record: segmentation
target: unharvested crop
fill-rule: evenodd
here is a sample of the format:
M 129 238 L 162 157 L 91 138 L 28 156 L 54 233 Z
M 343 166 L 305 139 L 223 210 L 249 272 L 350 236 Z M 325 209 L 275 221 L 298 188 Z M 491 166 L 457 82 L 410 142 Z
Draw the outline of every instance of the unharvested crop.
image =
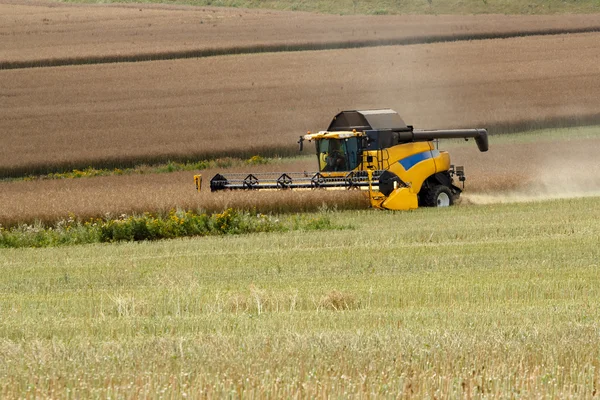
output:
M 407 122 L 421 128 L 481 127 L 498 128 L 502 131 L 525 130 L 547 126 L 598 122 L 600 81 L 596 77 L 598 34 L 571 35 L 395 47 L 279 54 L 268 54 L 131 64 L 1 71 L 5 96 L 0 114 L 0 129 L 3 133 L 0 151 L 0 174 L 6 176 L 73 168 L 126 166 L 169 160 L 202 159 L 221 156 L 284 155 L 294 154 L 297 137 L 308 130 L 325 129 L 334 114 L 343 109 L 390 107 L 400 112 Z
M 325 191 L 245 192 L 211 193 L 207 186 L 202 193 L 196 192 L 193 180 L 194 172 L 175 172 L 167 174 L 159 174 L 110 176 L 82 179 L 6 182 L 0 184 L 0 225 L 9 226 L 24 222 L 31 223 L 37 220 L 51 223 L 72 214 L 81 219 L 103 217 L 107 215 L 117 216 L 124 213 L 163 212 L 178 208 L 214 212 L 220 212 L 228 208 L 265 213 L 282 213 L 316 211 L 323 208 L 354 209 L 368 207 L 368 201 L 359 191 Z M 295 170 L 303 165 L 310 166 L 311 162 L 299 162 L 285 165 Z M 273 164 L 259 167 L 253 167 L 254 171 L 274 170 Z M 215 174 L 216 170 L 201 171 L 208 178 Z

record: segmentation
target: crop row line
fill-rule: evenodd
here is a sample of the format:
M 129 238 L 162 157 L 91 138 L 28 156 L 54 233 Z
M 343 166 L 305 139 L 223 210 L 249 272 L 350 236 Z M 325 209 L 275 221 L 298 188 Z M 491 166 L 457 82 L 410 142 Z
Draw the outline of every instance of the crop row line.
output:
M 600 32 L 600 26 L 593 27 L 571 28 L 562 29 L 552 28 L 527 31 L 507 32 L 490 32 L 420 36 L 386 39 L 366 40 L 297 43 L 287 44 L 261 44 L 249 46 L 239 46 L 159 52 L 74 57 L 54 58 L 46 58 L 34 60 L 14 61 L 0 61 L 0 70 L 16 69 L 101 64 L 169 60 L 247 54 L 282 52 L 313 51 L 388 46 L 396 46 L 477 40 L 504 39 L 521 37 Z

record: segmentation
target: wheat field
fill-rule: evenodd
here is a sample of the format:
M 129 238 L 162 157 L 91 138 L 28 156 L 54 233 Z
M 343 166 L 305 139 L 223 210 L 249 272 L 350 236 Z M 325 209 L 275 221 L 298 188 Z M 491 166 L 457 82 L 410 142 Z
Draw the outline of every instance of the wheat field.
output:
M 200 59 L 0 71 L 3 78 L 3 106 L 0 112 L 0 129 L 3 133 L 0 155 L 0 174 L 6 176 L 91 166 L 124 166 L 168 160 L 213 158 L 219 156 L 294 155 L 297 137 L 308 130 L 325 129 L 333 115 L 343 109 L 388 107 L 396 109 L 408 123 L 420 128 L 486 127 L 494 131 L 528 130 L 548 126 L 598 123 L 599 118 L 597 66 L 600 58 L 597 48 L 599 33 L 567 35 L 325 51 L 232 56 Z

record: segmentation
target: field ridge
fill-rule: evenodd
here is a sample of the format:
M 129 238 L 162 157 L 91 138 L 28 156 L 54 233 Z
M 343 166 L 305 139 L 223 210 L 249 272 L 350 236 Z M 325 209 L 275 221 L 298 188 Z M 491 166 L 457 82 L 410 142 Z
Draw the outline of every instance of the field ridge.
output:
M 145 52 L 137 53 L 76 57 L 42 58 L 37 60 L 5 61 L 0 61 L 0 70 L 87 65 L 168 60 L 211 57 L 231 55 L 328 50 L 389 46 L 402 46 L 423 44 L 498 39 L 504 39 L 537 36 L 544 36 L 600 32 L 600 25 L 588 27 L 570 28 L 553 28 L 515 32 L 492 32 L 452 34 L 429 35 L 382 39 L 318 42 L 293 43 L 285 44 L 263 44 L 244 46 L 231 46 L 216 48 L 169 51 Z

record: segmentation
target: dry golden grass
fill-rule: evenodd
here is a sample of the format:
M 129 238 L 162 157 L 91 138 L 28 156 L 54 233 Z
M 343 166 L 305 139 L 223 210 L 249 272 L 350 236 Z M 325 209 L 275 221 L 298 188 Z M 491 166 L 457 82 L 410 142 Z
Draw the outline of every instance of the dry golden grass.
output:
M 481 127 L 501 126 L 525 130 L 538 126 L 599 120 L 600 82 L 597 76 L 599 34 L 567 35 L 328 51 L 250 55 L 185 60 L 1 71 L 2 86 L 0 175 L 14 175 L 63 167 L 126 165 L 163 159 L 200 158 L 220 155 L 287 154 L 295 152 L 296 138 L 308 129 L 315 130 L 326 128 L 332 116 L 341 109 L 391 107 L 399 111 L 406 121 L 420 128 Z
M 272 213 L 313 211 L 323 207 L 346 209 L 367 208 L 368 203 L 364 195 L 356 191 L 276 191 L 211 193 L 208 186 L 210 178 L 217 172 L 254 172 L 315 170 L 316 160 L 310 160 L 223 170 L 203 170 L 203 193 L 196 193 L 193 181 L 194 172 L 185 172 L 56 180 L 0 182 L 0 224 L 7 225 L 38 220 L 49 222 L 64 218 L 70 213 L 82 218 L 101 216 L 105 214 L 140 213 L 147 211 L 166 211 L 173 208 L 198 209 L 215 212 L 231 207 Z M 600 139 L 531 143 L 493 144 L 493 137 L 489 153 L 479 153 L 474 144 L 449 149 L 453 163 L 466 166 L 467 179 L 464 203 L 497 201 L 517 195 L 544 198 L 600 193 L 600 160 L 596 157 L 600 149 Z
M 108 214 L 115 216 L 125 213 L 142 213 L 146 211 L 159 211 L 166 212 L 174 208 L 189 209 L 200 209 L 209 212 L 217 212 L 229 208 L 243 209 L 266 213 L 278 213 L 315 211 L 323 207 L 345 209 L 367 208 L 369 204 L 363 194 L 353 191 L 307 191 L 231 192 L 211 193 L 208 184 L 209 179 L 218 171 L 207 170 L 201 172 L 205 178 L 203 192 L 199 193 L 195 191 L 193 179 L 194 172 L 181 172 L 157 174 L 119 176 L 108 176 L 96 178 L 8 182 L 0 183 L 0 223 L 6 226 L 24 222 L 32 222 L 36 220 L 50 222 L 65 218 L 71 213 L 81 219 L 100 217 Z M 289 164 L 286 168 L 294 171 L 314 167 L 313 163 L 298 162 Z M 274 166 L 266 165 L 257 167 L 245 168 L 257 172 L 273 170 Z M 232 172 L 240 171 L 240 168 L 228 170 Z
M 380 41 L 450 37 L 476 37 L 503 34 L 573 30 L 600 28 L 597 15 L 523 16 L 489 15 L 485 16 L 346 16 L 257 10 L 139 4 L 129 5 L 83 5 L 21 0 L 3 0 L 0 6 L 3 22 L 0 28 L 0 65 L 8 66 L 16 62 L 32 62 L 39 65 L 59 60 L 75 62 L 87 60 L 91 62 L 113 57 L 148 59 L 160 54 L 173 54 L 214 49 L 257 48 L 267 46 L 367 41 Z

